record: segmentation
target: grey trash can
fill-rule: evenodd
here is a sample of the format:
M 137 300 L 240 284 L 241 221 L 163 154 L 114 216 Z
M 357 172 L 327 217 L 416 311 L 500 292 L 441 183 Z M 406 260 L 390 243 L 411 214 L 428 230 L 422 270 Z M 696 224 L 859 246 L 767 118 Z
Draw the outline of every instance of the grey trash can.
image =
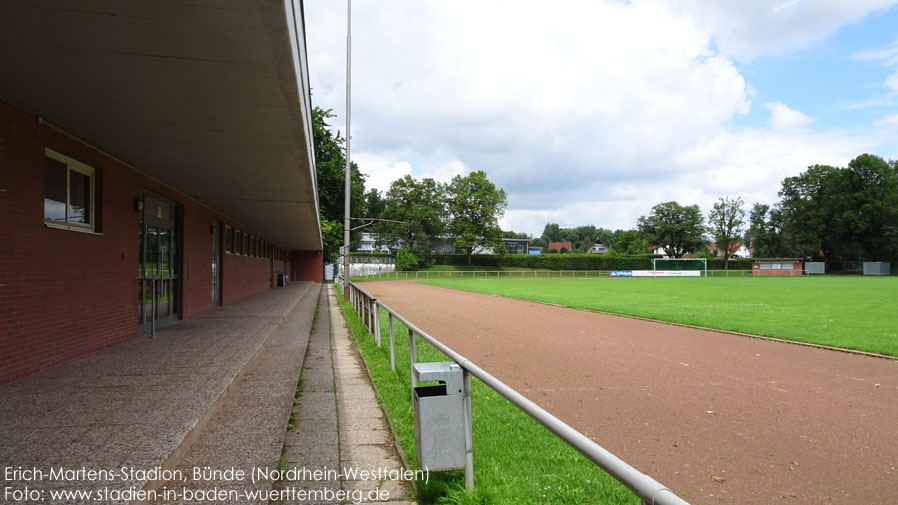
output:
M 415 448 L 416 456 L 422 469 L 434 471 L 461 469 L 465 466 L 464 400 L 463 389 L 463 373 L 458 364 L 450 362 L 444 363 L 416 363 L 414 368 L 416 377 L 419 382 L 427 382 L 440 381 L 438 385 L 421 386 L 414 388 L 413 405 L 414 418 Z

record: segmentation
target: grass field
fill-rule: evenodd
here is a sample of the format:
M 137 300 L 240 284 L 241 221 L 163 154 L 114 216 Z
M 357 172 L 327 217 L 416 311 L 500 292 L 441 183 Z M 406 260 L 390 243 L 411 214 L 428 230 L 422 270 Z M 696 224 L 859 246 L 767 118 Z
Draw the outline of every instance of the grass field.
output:
M 424 503 L 467 505 L 484 504 L 508 505 L 529 504 L 636 504 L 640 501 L 629 490 L 478 380 L 472 378 L 472 401 L 475 492 L 467 492 L 464 488 L 462 471 L 431 473 L 429 483 L 417 482 L 417 502 Z M 401 444 L 414 467 L 418 468 L 414 452 L 414 423 L 410 397 L 410 378 L 407 328 L 395 321 L 396 372 L 390 372 L 388 342 L 389 329 L 386 314 L 382 316 L 381 331 L 384 346 L 379 349 L 348 303 L 342 303 L 340 290 L 336 289 L 344 314 L 377 388 L 378 400 L 388 412 Z M 449 361 L 447 357 L 419 338 L 416 342 L 417 362 Z
M 769 278 L 751 277 L 711 278 L 531 279 L 451 279 L 419 281 L 426 284 L 587 309 L 807 342 L 898 356 L 898 278 L 892 277 L 824 277 Z

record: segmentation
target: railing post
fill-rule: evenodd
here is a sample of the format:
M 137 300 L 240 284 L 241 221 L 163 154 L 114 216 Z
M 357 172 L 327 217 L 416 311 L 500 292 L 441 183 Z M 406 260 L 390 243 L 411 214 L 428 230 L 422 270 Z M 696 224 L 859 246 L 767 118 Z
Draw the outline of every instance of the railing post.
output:
M 465 481 L 465 485 L 468 491 L 474 491 L 473 456 L 472 414 L 471 403 L 471 387 L 470 374 L 467 369 L 463 369 L 464 418 L 465 440 L 465 466 L 464 471 Z
M 376 342 L 378 347 L 381 347 L 381 339 L 380 316 L 380 312 L 379 303 L 375 299 L 374 304 L 374 325 L 375 331 L 374 331 Z
M 414 370 L 414 366 L 416 361 L 415 334 L 413 330 L 409 328 L 408 332 L 409 336 L 409 345 L 410 367 L 411 396 L 411 401 L 414 405 L 414 389 L 417 383 Z
M 392 313 L 388 312 L 389 322 L 389 346 L 390 366 L 391 372 L 395 372 L 395 355 L 394 332 L 394 319 Z

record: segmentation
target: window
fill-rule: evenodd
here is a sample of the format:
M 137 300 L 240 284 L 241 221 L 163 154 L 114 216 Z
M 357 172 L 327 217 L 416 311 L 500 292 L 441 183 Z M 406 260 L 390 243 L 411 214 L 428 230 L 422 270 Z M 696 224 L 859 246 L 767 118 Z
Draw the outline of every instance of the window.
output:
M 91 167 L 49 149 L 45 149 L 45 184 L 44 219 L 46 223 L 93 231 L 95 227 L 94 188 L 95 171 Z
M 229 254 L 232 253 L 232 231 L 231 227 L 226 225 L 224 228 L 224 235 L 223 239 L 225 252 Z
M 240 230 L 235 230 L 234 249 L 234 254 L 238 255 L 242 254 L 242 239 Z
M 244 255 L 249 255 L 249 237 L 245 232 L 243 235 L 243 241 L 242 250 Z

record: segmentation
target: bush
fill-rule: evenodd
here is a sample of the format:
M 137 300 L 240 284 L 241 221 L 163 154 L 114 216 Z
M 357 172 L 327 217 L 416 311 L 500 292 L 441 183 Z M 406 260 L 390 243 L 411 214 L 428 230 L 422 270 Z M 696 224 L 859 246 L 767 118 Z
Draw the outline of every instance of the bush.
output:
M 658 258 L 662 256 L 647 254 L 639 255 L 605 254 L 601 255 L 577 253 L 557 254 L 537 255 L 507 255 L 503 257 L 496 255 L 473 255 L 470 267 L 487 266 L 514 268 L 521 268 L 557 270 L 652 270 L 652 258 Z M 438 254 L 434 256 L 434 264 L 443 265 L 468 265 L 466 256 L 462 255 Z M 751 258 L 737 258 L 729 261 L 729 270 L 751 270 Z M 722 259 L 708 260 L 708 270 L 724 270 L 724 264 Z M 402 270 L 398 265 L 397 258 L 397 270 Z
M 418 269 L 419 265 L 418 259 L 412 252 L 407 249 L 400 249 L 396 254 L 395 269 L 398 271 L 414 271 Z

